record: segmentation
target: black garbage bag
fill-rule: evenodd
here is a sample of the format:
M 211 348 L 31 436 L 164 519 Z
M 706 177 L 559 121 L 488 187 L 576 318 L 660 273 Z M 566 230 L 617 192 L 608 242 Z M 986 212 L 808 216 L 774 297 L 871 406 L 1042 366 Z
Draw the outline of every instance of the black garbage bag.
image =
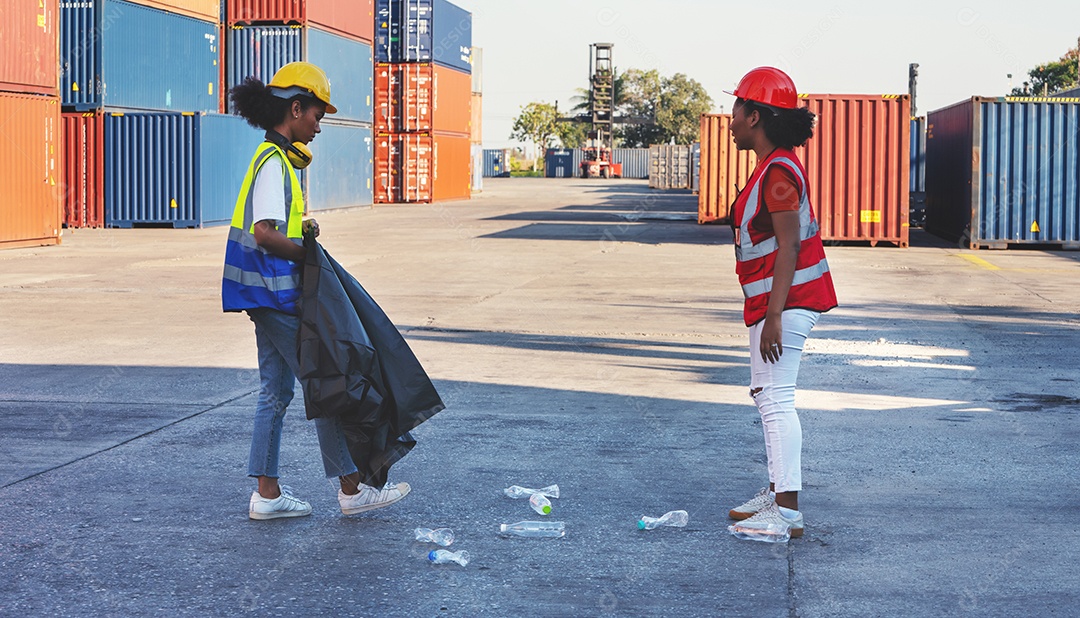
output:
M 445 407 L 425 371 L 395 326 L 359 283 L 334 260 L 311 235 L 303 239 L 307 254 L 304 266 L 299 338 L 299 365 L 308 418 L 339 418 L 345 433 L 350 454 L 365 484 L 380 488 L 386 483 L 389 469 L 417 444 L 409 432 Z

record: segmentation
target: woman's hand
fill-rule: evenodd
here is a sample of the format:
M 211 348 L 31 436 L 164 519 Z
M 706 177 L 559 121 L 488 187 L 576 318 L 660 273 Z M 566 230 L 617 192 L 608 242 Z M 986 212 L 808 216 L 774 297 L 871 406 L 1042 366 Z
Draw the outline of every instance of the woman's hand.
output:
M 320 232 L 319 226 L 317 220 L 313 219 L 307 219 L 302 222 L 302 234 L 306 235 L 309 233 L 313 233 L 314 237 L 318 237 Z
M 782 335 L 782 318 L 778 317 L 767 317 L 762 327 L 759 345 L 761 356 L 766 362 L 774 363 L 778 362 L 783 352 Z

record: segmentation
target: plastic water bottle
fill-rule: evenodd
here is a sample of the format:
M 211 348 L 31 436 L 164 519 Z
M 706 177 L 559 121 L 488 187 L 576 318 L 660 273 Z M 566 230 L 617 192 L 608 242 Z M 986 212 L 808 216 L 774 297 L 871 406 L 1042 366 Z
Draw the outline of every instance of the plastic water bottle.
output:
M 500 532 L 505 535 L 533 538 L 562 538 L 565 534 L 565 523 L 560 521 L 547 522 L 531 521 L 524 521 L 512 524 L 502 524 L 500 527 Z
M 551 513 L 552 508 L 550 500 L 543 493 L 535 493 L 530 496 L 529 501 L 531 508 L 539 514 L 548 515 Z
M 463 567 L 467 565 L 470 559 L 470 555 L 468 551 L 461 551 L 455 552 L 448 550 L 434 550 L 429 553 L 428 558 L 430 562 L 437 564 L 444 564 L 452 562 L 456 563 Z
M 660 526 L 685 527 L 688 522 L 688 513 L 683 510 L 671 511 L 658 518 L 642 516 L 638 522 L 638 528 L 641 530 L 651 530 Z
M 756 529 L 752 530 L 741 528 L 736 524 L 728 526 L 729 532 L 737 538 L 744 540 L 748 540 L 772 543 L 787 543 L 790 539 L 790 527 L 786 525 L 769 524 L 765 529 Z
M 551 498 L 559 498 L 559 488 L 557 484 L 539 489 L 532 489 L 514 485 L 508 488 L 504 489 L 504 494 L 510 498 L 517 499 L 533 495 L 539 493 Z
M 452 529 L 448 528 L 428 529 L 430 528 L 415 528 L 415 540 L 421 542 L 428 542 L 435 543 L 444 547 L 452 544 L 455 538 Z

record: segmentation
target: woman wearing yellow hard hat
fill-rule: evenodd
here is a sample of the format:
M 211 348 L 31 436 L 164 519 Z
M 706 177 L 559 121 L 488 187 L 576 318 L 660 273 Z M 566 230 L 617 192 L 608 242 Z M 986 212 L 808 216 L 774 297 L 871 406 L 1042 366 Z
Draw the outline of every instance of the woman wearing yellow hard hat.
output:
M 246 312 L 255 326 L 261 385 L 256 410 L 247 474 L 258 479 L 258 486 L 249 499 L 249 517 L 256 520 L 310 515 L 312 507 L 278 482 L 278 463 L 284 413 L 294 394 L 293 387 L 298 367 L 297 345 L 299 322 L 297 302 L 301 294 L 301 268 L 306 253 L 301 241 L 305 230 L 318 235 L 318 224 L 313 220 L 303 221 L 304 195 L 296 172 L 310 164 L 313 158 L 307 146 L 320 131 L 320 122 L 325 114 L 337 112 L 330 99 L 330 83 L 322 69 L 308 62 L 293 62 L 278 70 L 268 85 L 251 76 L 229 93 L 238 113 L 253 126 L 265 130 L 265 141 L 257 148 L 238 195 L 226 249 L 222 288 L 223 309 L 227 312 Z M 315 423 L 326 475 L 340 480 L 339 505 L 343 513 L 352 514 L 386 506 L 403 498 L 410 490 L 409 484 L 387 484 L 380 489 L 364 485 L 349 453 L 344 432 L 338 419 L 316 418 Z
M 813 135 L 815 115 L 800 105 L 795 85 L 787 73 L 772 67 L 759 67 L 746 74 L 736 87 L 730 130 L 738 150 L 754 150 L 759 164 L 732 206 L 731 220 L 735 235 L 736 269 L 744 294 L 744 321 L 749 330 L 751 370 L 750 393 L 762 418 L 770 485 L 750 500 L 728 512 L 731 518 L 741 521 L 729 528 L 737 537 L 755 540 L 777 540 L 785 529 L 793 538 L 803 535 L 804 519 L 798 505 L 801 477 L 802 430 L 794 404 L 796 382 L 804 344 L 821 313 L 838 305 L 813 207 L 810 202 L 808 176 L 793 149 L 804 144 Z

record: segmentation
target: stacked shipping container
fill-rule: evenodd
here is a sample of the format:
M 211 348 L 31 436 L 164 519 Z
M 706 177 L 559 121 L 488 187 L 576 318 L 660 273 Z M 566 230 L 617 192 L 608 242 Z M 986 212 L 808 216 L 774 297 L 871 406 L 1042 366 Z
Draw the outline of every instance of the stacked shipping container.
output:
M 816 210 L 823 239 L 829 241 L 866 241 L 873 245 L 884 241 L 906 248 L 909 239 L 910 103 L 908 95 L 800 95 L 818 118 L 814 137 L 796 151 L 809 174 L 810 198 Z M 721 115 L 702 118 L 701 174 L 699 198 L 699 222 L 725 221 L 737 189 L 745 186 L 757 163 L 753 153 L 736 150 L 727 127 L 730 117 Z
M 61 134 L 58 66 L 59 0 L 15 1 L 6 1 L 0 12 L 0 136 L 0 178 L 6 197 L 0 204 L 0 248 L 9 248 L 56 244 L 60 243 L 63 186 L 57 159 L 61 151 Z
M 468 199 L 471 194 L 471 163 L 473 79 L 471 73 L 471 14 L 444 0 L 376 0 L 375 83 L 375 203 L 426 202 L 451 199 Z
M 374 0 L 227 0 L 228 31 L 226 45 L 226 87 L 231 88 L 250 76 L 268 82 L 280 67 L 295 61 L 308 61 L 322 67 L 331 83 L 331 97 L 339 112 L 322 120 L 322 131 L 310 145 L 316 159 L 303 175 L 309 212 L 371 204 L 373 200 L 373 133 L 372 129 L 374 98 L 373 70 Z
M 481 192 L 483 180 L 482 117 L 482 101 L 483 50 L 474 46 L 471 51 L 472 69 L 471 77 L 470 136 L 472 155 L 471 162 L 472 166 L 471 173 L 471 189 L 473 193 Z

